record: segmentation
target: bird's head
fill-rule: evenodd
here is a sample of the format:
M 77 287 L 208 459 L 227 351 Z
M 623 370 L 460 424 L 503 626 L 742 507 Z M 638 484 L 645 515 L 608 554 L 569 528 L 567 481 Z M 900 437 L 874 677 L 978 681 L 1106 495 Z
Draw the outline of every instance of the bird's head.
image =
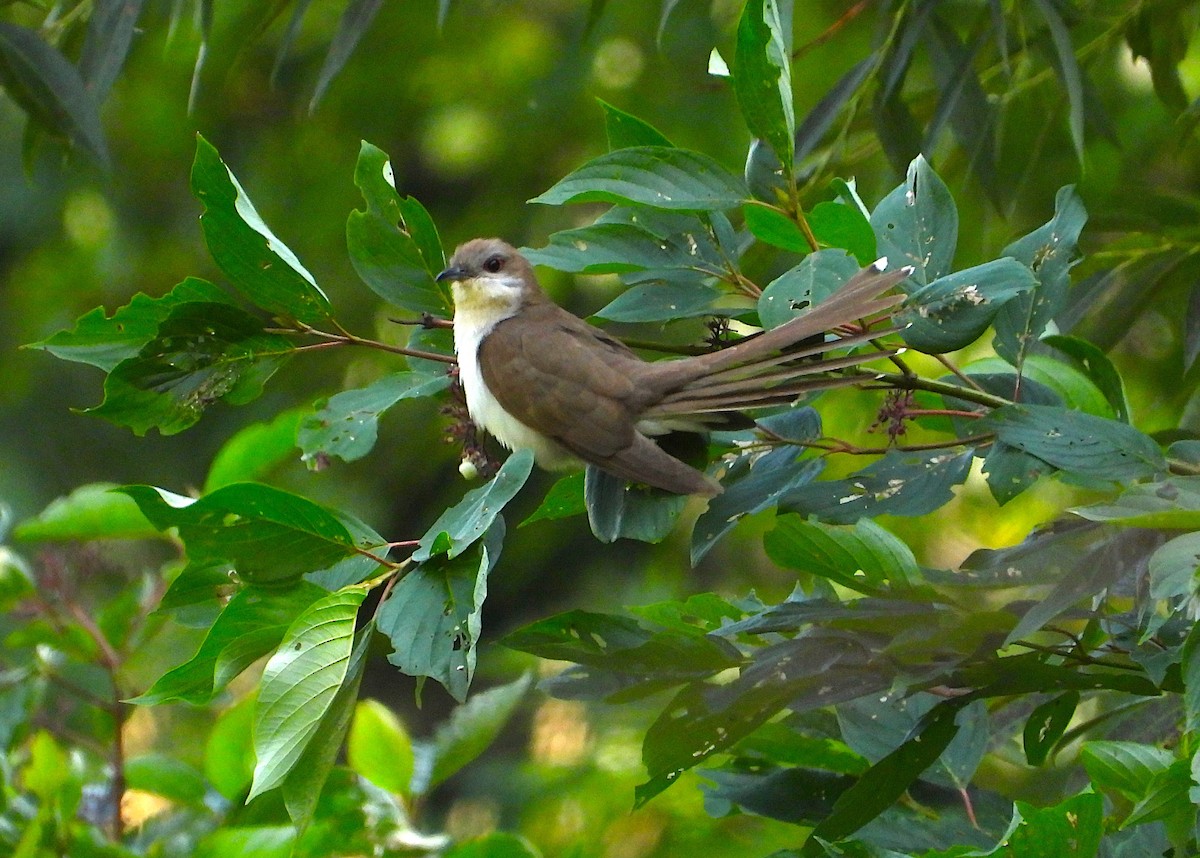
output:
M 448 267 L 436 277 L 439 282 L 450 282 L 455 302 L 456 314 L 465 312 L 511 315 L 525 302 L 541 294 L 530 264 L 515 248 L 498 238 L 479 238 L 466 242 L 458 247 L 449 261 Z

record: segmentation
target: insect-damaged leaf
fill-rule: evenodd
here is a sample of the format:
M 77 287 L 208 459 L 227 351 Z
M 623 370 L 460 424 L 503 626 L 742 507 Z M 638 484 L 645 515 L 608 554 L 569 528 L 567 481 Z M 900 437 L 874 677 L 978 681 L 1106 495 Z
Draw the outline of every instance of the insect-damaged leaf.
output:
M 907 265 L 913 266 L 912 288 L 927 285 L 950 272 L 957 242 L 958 214 L 954 201 L 947 187 L 933 170 L 923 156 L 919 156 L 909 164 L 905 182 L 889 193 L 879 204 L 871 215 L 870 222 L 876 234 L 879 253 L 887 258 L 889 271 Z

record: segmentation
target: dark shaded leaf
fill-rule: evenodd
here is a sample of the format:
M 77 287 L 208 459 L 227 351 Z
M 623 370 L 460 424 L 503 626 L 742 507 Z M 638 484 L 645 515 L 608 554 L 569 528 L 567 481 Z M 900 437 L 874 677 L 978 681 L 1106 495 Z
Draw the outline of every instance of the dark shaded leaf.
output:
M 640 146 L 673 146 L 672 142 L 649 123 L 600 99 L 596 100 L 604 111 L 606 134 L 610 150 Z
M 395 188 L 393 169 L 386 153 L 363 140 L 355 170 L 355 182 L 366 203 L 366 209 L 351 211 L 346 224 L 347 244 L 352 264 L 359 276 L 376 294 L 395 305 L 414 312 L 445 316 L 451 315 L 451 299 L 434 279 L 444 266 L 444 257 L 436 228 L 424 207 L 414 197 L 401 197 Z
M 923 157 L 919 154 L 909 165 L 905 182 L 889 193 L 872 212 L 870 222 L 875 233 L 880 254 L 887 257 L 889 270 L 895 270 L 906 265 L 914 266 L 909 292 L 929 284 L 950 272 L 957 243 L 958 227 L 957 209 L 948 189 Z M 1016 256 L 1019 261 L 1024 261 L 1018 254 L 1006 251 L 1006 255 Z
M 952 498 L 952 487 L 961 484 L 969 474 L 973 452 L 908 453 L 889 451 L 883 458 L 847 479 L 817 482 L 786 492 L 780 502 L 781 508 L 806 515 L 814 515 L 824 521 L 836 524 L 854 523 L 861 518 L 885 513 L 909 516 L 924 515 L 942 506 Z
M 320 728 L 348 674 L 354 642 L 354 634 L 357 612 L 367 592 L 361 589 L 350 589 L 327 594 L 311 604 L 293 620 L 275 653 L 265 667 L 256 703 L 254 725 L 255 772 L 247 801 L 281 784 L 293 769 Z
M 748 195 L 744 184 L 709 156 L 685 149 L 641 146 L 616 150 L 589 161 L 530 202 L 552 205 L 587 202 L 633 203 L 666 210 L 700 211 L 729 209 L 741 204 Z
M 1041 342 L 1072 359 L 1072 364 L 1083 372 L 1101 392 L 1111 407 L 1116 418 L 1124 422 L 1130 422 L 1129 406 L 1125 391 L 1123 380 L 1112 362 L 1102 350 L 1090 342 L 1076 337 L 1061 335 L 1050 335 L 1042 338 Z
M 412 556 L 418 562 L 423 562 L 438 554 L 445 553 L 451 558 L 457 557 L 488 531 L 505 506 L 522 488 L 532 470 L 534 458 L 531 450 L 523 450 L 511 454 L 500 470 L 486 485 L 468 492 L 459 503 L 443 512 L 422 538 L 419 546 Z
M 1195 16 L 1187 13 L 1183 5 L 1169 4 L 1153 9 L 1139 9 L 1126 27 L 1126 39 L 1134 58 L 1145 58 L 1149 66 L 1154 89 L 1162 102 L 1177 113 L 1188 108 L 1188 96 L 1180 78 L 1179 66 L 1186 56 L 1191 35 L 1195 29 Z
M 366 387 L 337 393 L 300 422 L 295 439 L 303 454 L 302 458 L 313 468 L 327 457 L 336 456 L 347 462 L 356 460 L 367 454 L 375 446 L 379 419 L 382 413 L 402 400 L 429 396 L 446 389 L 451 381 L 447 375 L 430 376 L 414 372 L 398 372 L 385 377 Z
M 43 349 L 61 359 L 89 364 L 108 372 L 122 361 L 133 357 L 157 334 L 159 324 L 180 304 L 197 302 L 208 303 L 230 303 L 228 295 L 221 289 L 205 280 L 189 277 L 177 285 L 168 293 L 158 298 L 152 298 L 140 293 L 133 296 L 129 303 L 115 311 L 111 317 L 106 316 L 103 308 L 97 308 L 80 317 L 72 329 L 61 331 L 28 347 Z
M 1003 305 L 1015 297 L 1036 287 L 1037 283 L 1031 271 L 1024 265 L 1011 258 L 1002 258 L 940 277 L 912 293 L 901 312 L 896 315 L 896 324 L 907 325 L 902 334 L 906 343 L 913 348 L 931 354 L 940 354 L 964 348 L 983 334 Z
M 8 95 L 22 107 L 31 118 L 51 133 L 68 141 L 106 171 L 110 168 L 110 158 L 100 122 L 97 96 L 87 88 L 77 69 L 56 49 L 43 40 L 35 31 L 9 22 L 0 22 L 0 82 Z
M 1045 461 L 1000 441 L 995 441 L 988 450 L 982 466 L 985 474 L 989 490 L 995 499 L 1002 505 L 1019 495 L 1043 476 L 1053 473 L 1056 469 Z
M 792 93 L 790 54 L 790 29 L 785 30 L 779 3 L 775 0 L 750 0 L 743 8 L 738 27 L 734 60 L 731 71 L 734 91 L 747 126 L 753 135 L 768 142 L 789 175 L 794 156 L 795 120 Z
M 383 4 L 383 0 L 348 0 L 339 22 L 320 72 L 309 107 L 309 114 L 313 113 L 333 79 L 343 68 L 364 34 L 369 28 L 375 16 Z
M 661 541 L 670 533 L 687 503 L 687 497 L 656 490 L 629 486 L 625 480 L 589 465 L 585 472 L 584 497 L 590 525 L 594 535 L 602 542 L 610 543 L 620 538 L 625 538 L 654 543 Z
M 1063 735 L 1070 723 L 1080 700 L 1079 691 L 1069 691 L 1044 702 L 1034 709 L 1027 720 L 1023 732 L 1023 746 L 1027 763 L 1032 766 L 1040 766 Z
M 718 808 L 718 802 L 725 802 L 755 814 L 797 824 L 812 824 L 828 815 L 832 810 L 836 799 L 855 782 L 853 777 L 807 768 L 770 768 L 763 771 L 706 770 L 701 773 L 704 777 L 714 782 L 714 786 L 704 786 L 706 809 Z
M 1084 130 L 1084 78 L 1077 61 L 1068 28 L 1052 0 L 1034 0 L 1034 4 L 1046 22 L 1054 49 L 1055 69 L 1066 91 L 1069 108 L 1069 129 L 1079 163 L 1083 164 Z
M 262 321 L 226 303 L 186 303 L 175 305 L 159 325 L 156 336 L 142 347 L 136 356 L 120 361 L 105 379 L 103 403 L 86 411 L 132 429 L 138 436 L 155 427 L 164 435 L 173 435 L 195 424 L 209 406 L 220 400 L 232 405 L 245 404 L 261 395 L 264 384 L 292 354 L 295 346 L 286 337 L 265 332 Z
M 1007 246 L 1001 254 L 1011 256 L 1031 269 L 1039 284 L 1036 289 L 1010 302 L 997 316 L 995 322 L 996 334 L 993 345 L 999 355 L 1020 369 L 1027 351 L 1045 330 L 1047 325 L 1066 305 L 1070 285 L 1069 270 L 1076 260 L 1078 238 L 1088 216 L 1073 186 L 1064 186 L 1056 194 L 1055 215 L 1049 222 Z
M 270 74 L 270 84 L 273 88 L 279 84 L 280 75 L 292 46 L 298 37 L 305 14 L 311 4 L 311 0 L 295 0 L 292 14 L 276 50 L 276 57 Z
M 838 113 L 846 102 L 854 95 L 870 73 L 874 70 L 877 60 L 876 54 L 872 53 L 857 63 L 832 86 L 800 123 L 795 134 L 795 161 L 798 163 L 812 152 L 831 126 Z
M 87 89 L 92 93 L 97 105 L 106 98 L 128 55 L 145 0 L 98 0 L 94 4 L 79 61 L 79 71 Z
M 209 252 L 217 264 L 240 292 L 254 304 L 278 316 L 296 319 L 307 324 L 318 324 L 330 318 L 331 308 L 327 298 L 293 252 L 273 234 L 257 212 L 245 192 L 212 145 L 202 137 L 197 136 L 197 148 L 191 174 L 192 193 L 205 207 L 201 222 Z
M 1127 482 L 1164 473 L 1167 469 L 1166 460 L 1158 445 L 1150 438 L 1127 424 L 1052 406 L 1014 404 L 994 410 L 978 423 L 982 431 L 994 431 L 1001 442 L 1031 454 L 1066 472 L 1109 481 Z

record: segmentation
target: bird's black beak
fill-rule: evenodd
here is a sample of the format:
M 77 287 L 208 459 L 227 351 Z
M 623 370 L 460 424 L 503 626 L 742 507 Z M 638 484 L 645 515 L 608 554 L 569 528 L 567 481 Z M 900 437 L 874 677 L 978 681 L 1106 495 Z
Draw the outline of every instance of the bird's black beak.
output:
M 443 282 L 450 281 L 450 282 L 463 280 L 467 278 L 467 272 L 460 266 L 450 266 L 437 275 L 436 282 Z

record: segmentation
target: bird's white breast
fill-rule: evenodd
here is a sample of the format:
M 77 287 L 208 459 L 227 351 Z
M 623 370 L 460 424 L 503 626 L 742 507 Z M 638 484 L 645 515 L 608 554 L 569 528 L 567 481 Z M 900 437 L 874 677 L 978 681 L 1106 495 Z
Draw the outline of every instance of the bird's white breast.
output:
M 532 429 L 506 411 L 489 390 L 484 381 L 479 361 L 479 345 L 497 324 L 518 312 L 515 307 L 506 312 L 497 313 L 495 306 L 483 308 L 472 307 L 469 301 L 457 301 L 454 323 L 454 338 L 459 368 L 459 378 L 464 390 L 468 411 L 472 420 L 510 450 L 531 449 L 540 467 L 551 469 L 578 467 L 578 461 L 557 443 Z

